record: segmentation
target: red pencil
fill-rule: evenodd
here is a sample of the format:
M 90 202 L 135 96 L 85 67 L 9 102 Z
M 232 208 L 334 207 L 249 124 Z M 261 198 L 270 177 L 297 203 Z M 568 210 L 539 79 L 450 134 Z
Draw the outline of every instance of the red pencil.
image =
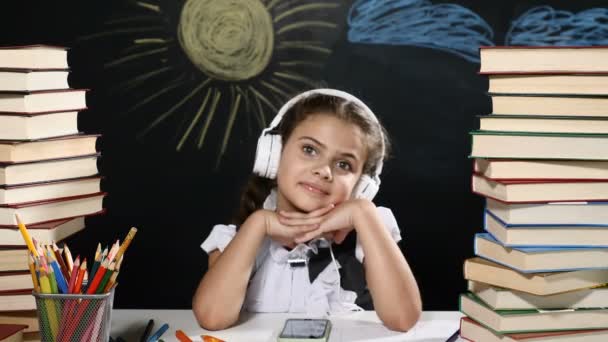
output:
M 87 288 L 86 294 L 95 294 L 98 286 L 99 286 L 101 280 L 106 272 L 106 271 L 108 267 L 108 261 L 106 258 L 101 264 L 101 265 L 95 274 L 95 275 L 91 283 Z
M 73 293 L 74 288 L 79 271 L 80 263 L 80 258 L 78 255 L 73 265 L 70 277 L 68 281 L 69 281 L 68 289 L 68 293 Z
M 86 272 L 87 263 L 87 259 L 85 258 L 78 271 L 76 282 L 74 286 L 73 293 L 78 294 L 81 292 L 81 288 L 85 272 Z

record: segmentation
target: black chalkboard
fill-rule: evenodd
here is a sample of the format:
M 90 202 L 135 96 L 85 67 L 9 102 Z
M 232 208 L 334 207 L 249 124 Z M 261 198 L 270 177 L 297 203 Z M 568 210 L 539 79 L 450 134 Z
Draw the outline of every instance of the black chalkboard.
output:
M 274 51 L 266 68 L 247 80 L 224 74 L 203 85 L 207 77 L 192 61 L 178 39 L 184 4 L 196 5 L 196 0 L 98 1 L 94 3 L 78 1 L 38 2 L 27 0 L 5 7 L 0 14 L 0 45 L 52 44 L 70 47 L 71 87 L 91 89 L 87 99 L 90 108 L 79 115 L 79 128 L 86 133 L 101 133 L 99 169 L 104 176 L 103 189 L 109 193 L 104 203 L 108 214 L 87 219 L 87 230 L 68 239 L 72 252 L 91 258 L 98 241 L 105 245 L 125 236 L 131 225 L 140 229 L 125 259 L 115 300 L 116 308 L 189 308 L 192 294 L 206 269 L 207 259 L 199 246 L 215 223 L 226 223 L 237 208 L 239 192 L 251 170 L 262 112 L 266 121 L 272 119 L 272 108 L 248 89 L 248 104 L 242 95 L 232 125 L 229 113 L 241 91 L 252 86 L 277 107 L 284 96 L 319 84 L 352 92 L 372 107 L 388 129 L 395 148 L 382 176 L 382 187 L 376 202 L 393 210 L 403 232 L 402 249 L 420 285 L 425 310 L 457 310 L 458 294 L 466 289 L 462 271 L 463 260 L 473 255 L 473 234 L 481 231 L 483 200 L 470 192 L 469 131 L 478 127 L 475 115 L 490 113 L 486 79 L 478 74 L 477 45 L 566 44 L 608 44 L 608 6 L 605 1 L 385 1 L 322 1 L 333 6 L 286 15 L 290 10 L 314 1 L 264 0 L 259 5 L 273 8 L 268 12 L 272 20 L 284 15 L 275 25 Z M 183 138 L 210 88 L 210 98 L 221 92 L 213 121 L 208 128 L 201 149 L 198 145 L 205 121 L 197 122 L 187 138 Z M 124 83 L 155 70 L 159 73 L 131 86 Z M 555 33 L 533 31 L 548 24 L 560 27 Z M 317 22 L 303 28 L 288 25 L 305 21 Z M 285 78 L 276 72 L 300 75 L 300 80 Z M 261 83 L 262 79 L 284 91 L 284 95 Z M 200 90 L 181 105 L 177 105 L 199 86 Z M 164 114 L 164 119 L 146 131 L 147 127 Z M 294 66 L 294 61 L 306 61 L 313 65 Z M 226 127 L 231 125 L 230 135 L 224 146 Z M 151 96 L 166 88 L 172 88 L 150 100 Z

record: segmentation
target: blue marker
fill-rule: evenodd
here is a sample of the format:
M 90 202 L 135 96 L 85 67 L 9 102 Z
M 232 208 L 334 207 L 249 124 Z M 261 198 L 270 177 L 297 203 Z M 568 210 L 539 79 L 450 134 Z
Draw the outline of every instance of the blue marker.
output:
M 156 342 L 169 327 L 170 326 L 166 323 L 165 323 L 152 335 L 150 337 L 147 341 L 148 342 Z

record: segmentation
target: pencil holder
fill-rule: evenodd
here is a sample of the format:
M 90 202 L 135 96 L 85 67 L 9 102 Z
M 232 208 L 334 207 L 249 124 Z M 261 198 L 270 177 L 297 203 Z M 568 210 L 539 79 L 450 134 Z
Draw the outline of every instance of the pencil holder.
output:
M 110 339 L 111 315 L 114 294 L 114 290 L 108 293 L 91 295 L 69 294 L 49 294 L 33 293 L 36 301 L 40 330 L 41 341 L 60 342 L 80 342 L 91 341 L 106 342 Z

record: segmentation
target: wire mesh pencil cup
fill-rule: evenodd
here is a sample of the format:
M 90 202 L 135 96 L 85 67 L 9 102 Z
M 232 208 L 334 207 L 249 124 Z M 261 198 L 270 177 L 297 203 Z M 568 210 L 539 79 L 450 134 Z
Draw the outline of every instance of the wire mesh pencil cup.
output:
M 36 302 L 40 331 L 41 341 L 58 342 L 87 342 L 92 341 L 107 342 L 110 336 L 111 314 L 113 304 L 114 290 L 107 293 L 87 295 L 75 294 L 45 294 L 33 292 Z

